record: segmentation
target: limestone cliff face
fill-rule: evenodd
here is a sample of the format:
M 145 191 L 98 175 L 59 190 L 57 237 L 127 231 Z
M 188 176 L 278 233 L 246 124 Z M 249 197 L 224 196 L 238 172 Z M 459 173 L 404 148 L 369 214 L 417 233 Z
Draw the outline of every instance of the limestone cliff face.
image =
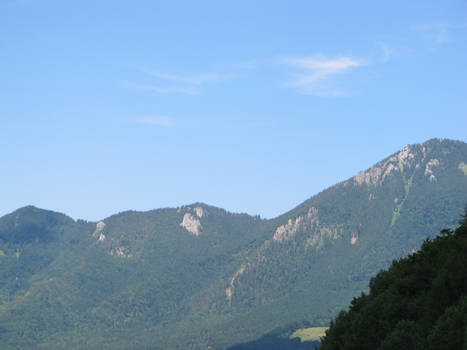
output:
M 431 159 L 426 165 L 424 174 L 428 177 L 431 182 L 436 181 L 436 177 L 434 174 L 435 169 L 440 163 L 438 159 Z
M 196 236 L 200 234 L 201 225 L 200 221 L 196 218 L 190 213 L 185 213 L 185 214 L 181 223 L 179 224 L 192 234 Z
M 311 207 L 308 212 L 308 213 L 302 216 L 298 216 L 297 218 L 288 220 L 287 224 L 282 225 L 277 228 L 273 236 L 273 240 L 279 242 L 286 241 L 292 239 L 297 232 L 301 229 L 305 229 L 312 226 L 319 224 L 318 211 L 315 207 Z
M 274 241 L 282 243 L 293 239 L 297 232 L 303 232 L 307 238 L 307 246 L 311 246 L 313 247 L 323 243 L 323 240 L 329 239 L 330 240 L 335 240 L 341 237 L 343 231 L 336 225 L 332 225 L 332 226 L 321 224 L 319 219 L 318 210 L 316 207 L 312 206 L 305 215 L 301 215 L 293 219 L 289 219 L 287 223 L 280 226 L 276 229 L 272 239 Z
M 442 146 L 444 139 L 434 139 L 424 143 L 415 145 L 406 145 L 404 149 L 382 161 L 365 171 L 361 171 L 354 177 L 343 183 L 346 185 L 352 183 L 357 186 L 365 184 L 368 185 L 382 185 L 387 178 L 393 175 L 400 174 L 406 174 L 421 167 L 424 168 L 424 174 L 429 181 L 433 182 L 437 180 L 436 175 L 436 170 L 440 165 L 440 159 L 430 157 L 430 152 L 434 142 Z
M 197 206 L 193 208 L 189 207 L 187 208 L 187 212 L 184 214 L 182 222 L 181 221 L 180 226 L 184 227 L 187 231 L 196 236 L 198 236 L 202 230 L 202 226 L 200 220 L 203 216 L 205 213 L 203 207 L 199 206 Z
M 102 235 L 102 231 L 103 231 L 106 225 L 103 221 L 99 221 L 96 225 L 96 227 L 92 235 L 94 239 L 95 238 L 99 238 L 99 240 L 101 240 L 100 237 Z
M 122 235 L 116 235 L 106 231 L 107 224 L 103 221 L 99 221 L 96 225 L 96 227 L 92 235 L 102 247 L 106 250 L 109 255 L 115 255 L 119 257 L 126 258 L 132 258 L 133 256 L 128 247 L 123 246 L 121 242 L 122 240 Z
M 420 152 L 421 150 L 423 160 L 427 152 L 425 146 L 420 150 L 415 147 L 414 146 L 406 145 L 403 150 L 383 161 L 377 164 L 368 170 L 360 172 L 352 179 L 356 185 L 369 184 L 382 184 L 386 178 L 392 174 L 397 172 L 401 173 L 408 169 L 416 167 L 420 158 Z

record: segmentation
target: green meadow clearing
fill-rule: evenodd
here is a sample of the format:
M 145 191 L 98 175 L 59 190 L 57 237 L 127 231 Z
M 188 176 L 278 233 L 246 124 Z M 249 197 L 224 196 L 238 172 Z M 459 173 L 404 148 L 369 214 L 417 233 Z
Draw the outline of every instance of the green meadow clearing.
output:
M 291 339 L 296 338 L 300 338 L 301 342 L 308 341 L 319 341 L 321 336 L 322 338 L 325 334 L 325 331 L 329 328 L 327 327 L 313 327 L 309 328 L 304 328 L 296 330 L 290 337 Z

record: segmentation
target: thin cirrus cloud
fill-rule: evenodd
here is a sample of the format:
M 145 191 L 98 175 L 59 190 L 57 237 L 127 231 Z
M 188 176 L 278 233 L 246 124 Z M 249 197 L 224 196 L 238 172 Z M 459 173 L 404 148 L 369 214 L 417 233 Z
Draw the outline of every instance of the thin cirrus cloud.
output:
M 172 125 L 172 119 L 167 116 L 144 116 L 146 117 L 142 117 L 135 119 L 135 122 L 139 124 L 149 125 L 153 126 L 157 126 L 168 127 Z
M 174 82 L 186 84 L 191 85 L 201 85 L 207 83 L 213 83 L 222 81 L 230 78 L 230 75 L 213 74 L 191 75 L 183 75 L 171 74 L 155 70 L 147 69 L 142 69 L 142 72 L 146 73 L 146 74 L 159 79 Z
M 399 51 L 394 48 L 388 45 L 387 43 L 381 41 L 377 43 L 381 52 L 381 61 L 385 63 L 389 61 L 394 57 L 399 56 Z
M 199 94 L 203 85 L 211 83 L 217 83 L 231 78 L 231 75 L 212 74 L 190 75 L 186 75 L 172 74 L 160 71 L 144 68 L 139 70 L 154 80 L 154 83 L 144 84 L 126 80 L 120 80 L 119 82 L 127 87 L 132 89 L 151 92 L 161 94 L 179 94 L 194 95 Z
M 335 75 L 344 73 L 350 70 L 364 65 L 363 61 L 352 58 L 348 56 L 343 56 L 331 59 L 321 55 L 314 55 L 314 56 L 298 58 L 285 58 L 283 62 L 302 71 L 292 80 L 285 85 L 288 87 L 299 89 L 302 93 L 317 96 L 342 96 L 347 94 L 340 90 L 335 86 L 329 86 L 328 80 Z
M 199 91 L 193 87 L 187 86 L 182 87 L 178 86 L 165 86 L 165 87 L 149 84 L 141 84 L 126 80 L 119 80 L 120 84 L 132 89 L 152 92 L 160 94 L 168 94 L 175 93 L 191 95 L 195 95 L 199 93 Z

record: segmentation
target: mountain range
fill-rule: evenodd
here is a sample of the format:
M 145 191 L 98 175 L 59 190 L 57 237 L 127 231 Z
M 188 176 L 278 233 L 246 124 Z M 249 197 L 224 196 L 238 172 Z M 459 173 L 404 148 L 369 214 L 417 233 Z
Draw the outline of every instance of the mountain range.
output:
M 235 344 L 255 339 L 272 330 L 299 324 L 326 325 L 355 296 L 366 290 L 370 279 L 396 259 L 417 251 L 424 240 L 437 234 L 441 229 L 455 227 L 467 202 L 467 144 L 460 141 L 432 139 L 420 144 L 409 145 L 366 170 L 313 196 L 288 212 L 269 220 L 245 214 L 237 214 L 201 203 L 144 212 L 126 211 L 96 222 L 74 220 L 63 214 L 28 206 L 0 218 L 0 344 L 3 349 L 223 349 Z

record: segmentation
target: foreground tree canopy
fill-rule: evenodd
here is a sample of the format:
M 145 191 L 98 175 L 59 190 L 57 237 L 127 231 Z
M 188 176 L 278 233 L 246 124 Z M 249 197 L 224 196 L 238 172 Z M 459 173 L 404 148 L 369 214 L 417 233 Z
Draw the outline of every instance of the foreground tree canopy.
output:
M 467 350 L 467 210 L 457 230 L 443 230 L 440 236 L 432 240 L 426 240 L 419 251 L 407 257 L 394 262 L 388 270 L 380 272 L 370 283 L 370 291 L 368 295 L 364 294 L 352 300 L 349 311 L 342 311 L 331 325 L 323 340 L 322 350 L 378 349 L 379 350 L 399 349 Z

